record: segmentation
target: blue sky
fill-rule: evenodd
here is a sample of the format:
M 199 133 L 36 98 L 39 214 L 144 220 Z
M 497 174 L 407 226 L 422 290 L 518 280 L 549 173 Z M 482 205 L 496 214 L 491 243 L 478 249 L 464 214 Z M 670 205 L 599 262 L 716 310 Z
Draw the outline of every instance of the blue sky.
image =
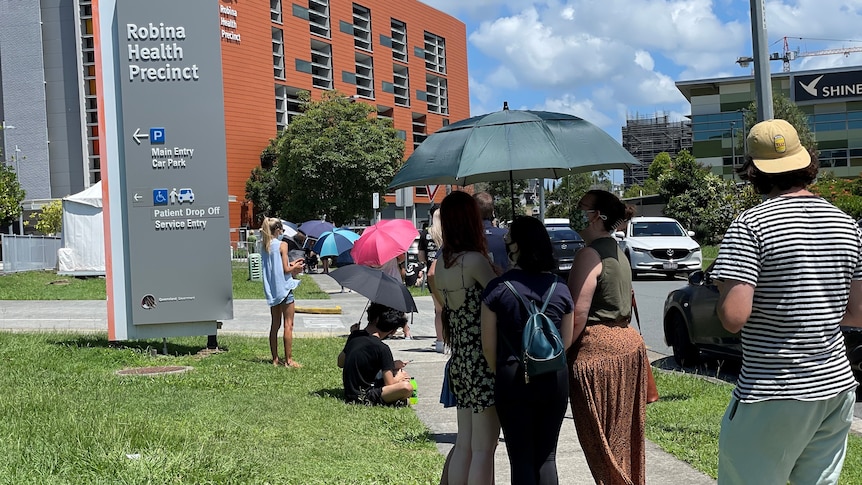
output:
M 511 109 L 533 109 L 571 113 L 594 123 L 619 140 L 627 118 L 665 113 L 677 120 L 689 114 L 689 105 L 674 85 L 675 81 L 748 75 L 753 71 L 735 64 L 736 57 L 752 55 L 749 0 L 580 0 L 556 1 L 496 0 L 421 0 L 463 21 L 467 26 L 471 111 L 472 115 L 498 111 L 507 100 Z M 862 47 L 862 0 L 765 0 L 769 51 L 783 53 L 783 37 L 788 37 L 791 50 L 810 52 L 829 48 Z M 790 63 L 792 71 L 862 64 L 862 52 L 847 56 L 839 55 L 802 57 Z M 770 62 L 772 72 L 781 72 L 782 62 Z

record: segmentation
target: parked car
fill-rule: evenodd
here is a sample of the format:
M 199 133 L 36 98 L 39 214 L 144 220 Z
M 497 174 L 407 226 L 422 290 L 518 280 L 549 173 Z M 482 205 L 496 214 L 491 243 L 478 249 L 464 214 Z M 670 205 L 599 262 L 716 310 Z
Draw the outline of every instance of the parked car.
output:
M 688 285 L 669 293 L 664 305 L 664 332 L 665 342 L 672 347 L 674 359 L 681 366 L 695 365 L 701 362 L 701 353 L 739 360 L 742 355 L 741 339 L 739 333 L 731 333 L 723 328 L 717 314 L 716 307 L 719 297 L 718 289 L 711 278 L 708 270 L 705 272 L 700 270 L 692 273 L 689 277 Z M 848 327 L 841 327 L 854 375 L 858 381 L 862 383 L 862 328 Z
M 633 278 L 639 273 L 662 273 L 671 279 L 678 273 L 690 273 L 702 268 L 702 257 L 700 245 L 693 238 L 694 232 L 686 231 L 680 223 L 674 219 L 663 217 L 633 217 L 623 231 L 613 233 L 630 262 Z
M 555 263 L 555 268 L 554 272 L 566 279 L 566 277 L 571 269 L 576 252 L 585 246 L 585 243 L 578 233 L 571 228 L 567 221 L 558 223 L 546 220 L 546 228 L 551 241 Z

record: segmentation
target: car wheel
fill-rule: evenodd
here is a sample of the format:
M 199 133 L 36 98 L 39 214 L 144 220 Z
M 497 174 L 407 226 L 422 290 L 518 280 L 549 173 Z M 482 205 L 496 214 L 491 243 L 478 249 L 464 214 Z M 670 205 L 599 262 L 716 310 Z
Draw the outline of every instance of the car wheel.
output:
M 700 353 L 697 347 L 691 343 L 690 337 L 683 317 L 675 312 L 670 323 L 673 337 L 672 346 L 674 359 L 680 367 L 697 365 L 700 361 Z

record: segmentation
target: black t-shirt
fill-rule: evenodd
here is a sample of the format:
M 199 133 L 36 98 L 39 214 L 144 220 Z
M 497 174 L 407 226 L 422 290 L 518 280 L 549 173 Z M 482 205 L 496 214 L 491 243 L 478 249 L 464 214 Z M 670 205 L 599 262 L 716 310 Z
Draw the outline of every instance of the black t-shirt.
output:
M 390 348 L 377 337 L 369 334 L 365 329 L 352 332 L 348 338 L 344 348 L 345 360 L 343 371 L 343 383 L 346 402 L 357 401 L 363 390 L 382 384 L 378 379 L 378 373 L 395 370 L 395 365 Z
M 408 258 L 408 260 L 405 266 L 405 284 L 408 286 L 413 286 L 415 285 L 419 275 L 419 272 L 424 269 L 424 264 L 418 261 L 413 261 Z
M 424 250 L 426 257 L 426 263 L 429 264 L 437 258 L 438 248 L 427 228 L 421 232 L 419 237 L 418 248 L 421 254 Z

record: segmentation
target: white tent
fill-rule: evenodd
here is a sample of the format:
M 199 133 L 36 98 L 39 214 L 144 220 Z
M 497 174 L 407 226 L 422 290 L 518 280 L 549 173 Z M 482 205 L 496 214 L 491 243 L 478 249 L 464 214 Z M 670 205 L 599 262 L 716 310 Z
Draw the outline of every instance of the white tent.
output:
M 68 196 L 62 200 L 63 211 L 62 220 L 62 248 L 58 250 L 59 273 L 74 275 L 105 275 L 105 253 L 104 230 L 102 208 L 102 184 L 99 182 L 79 193 Z

